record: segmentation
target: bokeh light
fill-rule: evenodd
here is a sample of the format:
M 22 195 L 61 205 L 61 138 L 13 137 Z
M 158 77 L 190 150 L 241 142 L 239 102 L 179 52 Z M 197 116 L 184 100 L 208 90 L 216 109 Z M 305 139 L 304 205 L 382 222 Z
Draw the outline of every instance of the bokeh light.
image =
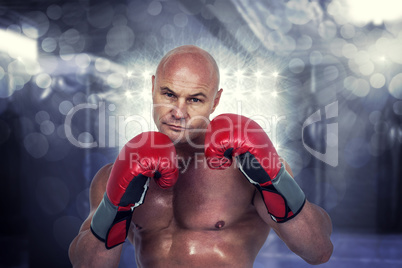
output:
M 46 213 L 50 215 L 54 215 L 58 214 L 66 208 L 68 204 L 70 197 L 70 193 L 67 185 L 62 179 L 54 177 L 44 177 L 39 180 L 36 187 L 35 191 L 35 195 L 41 208 Z M 53 192 L 57 192 L 57 195 L 52 195 Z
M 390 83 L 389 86 L 389 91 L 392 96 L 398 99 L 402 99 L 402 73 L 399 73 L 392 78 Z
M 26 150 L 32 157 L 36 158 L 40 158 L 44 156 L 45 156 L 48 151 L 49 147 L 49 144 L 46 138 L 43 134 L 37 133 L 32 133 L 27 135 L 24 139 L 24 145 Z
M 385 197 L 380 195 L 399 171 L 398 164 L 402 142 L 402 13 L 397 1 L 364 1 L 344 0 L 322 1 L 292 0 L 286 1 L 192 0 L 170 1 L 145 0 L 87 2 L 89 1 L 49 1 L 0 4 L 0 146 L 6 146 L 6 165 L 12 161 L 22 178 L 22 183 L 31 189 L 32 204 L 43 217 L 29 223 L 31 229 L 41 229 L 34 223 L 47 221 L 46 240 L 54 240 L 54 245 L 42 248 L 43 252 L 61 248 L 65 259 L 68 245 L 89 212 L 89 184 L 100 166 L 114 160 L 119 149 L 132 137 L 142 131 L 154 129 L 152 114 L 151 78 L 161 57 L 172 48 L 186 44 L 195 44 L 212 53 L 220 68 L 220 86 L 223 90 L 221 101 L 212 117 L 225 112 L 238 113 L 258 119 L 282 156 L 290 163 L 296 179 L 311 200 L 325 208 L 333 216 L 335 229 L 358 226 L 365 230 L 378 228 L 373 211 L 380 213 L 381 202 Z M 339 148 L 339 164 L 334 168 L 309 153 L 304 144 L 324 154 L 328 145 Z M 326 118 L 326 106 L 335 101 L 339 104 L 338 117 Z M 302 130 L 305 120 L 316 111 L 320 111 L 321 120 Z M 337 124 L 339 134 L 327 133 L 327 124 Z M 70 125 L 66 126 L 66 118 L 75 112 Z M 372 215 L 369 221 L 365 215 Z

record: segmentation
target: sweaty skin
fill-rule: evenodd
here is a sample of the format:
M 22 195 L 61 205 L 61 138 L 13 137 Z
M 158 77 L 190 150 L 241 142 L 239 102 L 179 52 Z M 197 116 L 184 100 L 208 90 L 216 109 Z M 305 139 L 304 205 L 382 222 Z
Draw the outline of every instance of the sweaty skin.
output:
M 219 87 L 219 70 L 214 60 L 206 51 L 194 46 L 183 46 L 173 50 L 163 57 L 152 79 L 153 117 L 158 130 L 168 136 L 175 145 L 180 169 L 178 181 L 171 189 L 161 189 L 152 179 L 142 205 L 134 210 L 128 238 L 135 246 L 136 260 L 139 267 L 251 267 L 272 228 L 292 251 L 311 264 L 318 264 L 328 261 L 333 249 L 330 237 L 332 229 L 331 220 L 325 211 L 307 201 L 302 210 L 296 217 L 285 223 L 278 224 L 271 220 L 260 194 L 255 188 L 234 165 L 224 170 L 213 170 L 208 168 L 203 151 L 204 138 L 210 115 L 218 105 L 222 91 Z M 104 244 L 92 235 L 89 229 L 92 217 L 103 196 L 112 166 L 112 163 L 102 168 L 93 179 L 90 190 L 90 214 L 81 227 L 80 232 L 70 245 L 69 256 L 74 267 L 118 267 L 122 245 L 106 251 Z M 292 173 L 287 163 L 283 161 L 288 172 Z
M 165 191 L 152 184 L 142 206 L 135 210 L 133 216 L 133 225 L 139 228 L 132 228 L 128 238 L 134 242 L 138 265 L 142 267 L 251 267 L 269 232 L 269 227 L 258 215 L 256 208 L 252 205 L 255 189 L 235 167 L 224 171 L 211 170 L 207 166 L 203 152 L 204 132 L 209 122 L 209 116 L 218 104 L 222 90 L 218 91 L 219 73 L 215 61 L 205 52 L 195 47 L 187 46 L 178 49 L 164 57 L 158 67 L 153 83 L 154 120 L 159 130 L 170 137 L 175 144 L 179 158 L 191 162 L 186 166 L 181 167 L 178 181 L 172 189 Z
M 138 267 L 251 267 L 258 252 L 264 243 L 270 230 L 268 226 L 259 216 L 252 202 L 256 191 L 237 169 L 233 168 L 223 171 L 210 170 L 206 165 L 203 154 L 199 154 L 192 164 L 186 171 L 180 174 L 178 181 L 172 189 L 166 191 L 159 188 L 155 183 L 151 184 L 143 205 L 134 210 L 132 226 L 128 239 L 134 243 Z

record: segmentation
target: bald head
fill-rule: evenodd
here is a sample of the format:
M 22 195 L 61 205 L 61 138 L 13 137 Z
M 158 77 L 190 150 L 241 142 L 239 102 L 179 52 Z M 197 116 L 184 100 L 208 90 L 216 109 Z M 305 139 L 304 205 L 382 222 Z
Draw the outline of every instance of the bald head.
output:
M 155 76 L 156 80 L 158 80 L 158 76 L 164 76 L 170 73 L 179 69 L 190 70 L 197 74 L 199 79 L 205 80 L 206 83 L 211 83 L 215 91 L 218 91 L 220 78 L 219 71 L 217 64 L 213 57 L 206 51 L 196 46 L 190 45 L 186 45 L 175 48 L 167 53 L 161 60 L 157 68 Z
M 155 74 L 152 78 L 153 113 L 154 121 L 159 131 L 169 136 L 172 141 L 182 144 L 199 144 L 203 146 L 203 136 L 208 124 L 210 115 L 212 114 L 219 103 L 220 97 L 223 90 L 219 88 L 219 72 L 217 64 L 211 55 L 207 52 L 195 46 L 186 45 L 174 49 L 170 51 L 163 57 L 158 66 Z

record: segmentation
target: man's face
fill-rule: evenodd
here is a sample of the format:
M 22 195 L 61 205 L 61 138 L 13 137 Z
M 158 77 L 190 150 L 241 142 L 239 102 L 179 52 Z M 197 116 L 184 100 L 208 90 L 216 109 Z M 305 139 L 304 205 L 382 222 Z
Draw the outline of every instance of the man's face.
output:
M 170 64 L 165 64 L 163 71 L 158 72 L 157 76 L 152 76 L 153 110 L 153 117 L 156 125 L 159 131 L 165 134 L 175 143 L 189 143 L 190 145 L 199 144 L 203 141 L 204 134 L 209 122 L 209 116 L 215 109 L 219 102 L 220 95 L 222 90 L 216 92 L 217 84 L 216 80 L 212 79 L 211 70 L 195 65 L 189 64 L 189 61 L 176 61 Z

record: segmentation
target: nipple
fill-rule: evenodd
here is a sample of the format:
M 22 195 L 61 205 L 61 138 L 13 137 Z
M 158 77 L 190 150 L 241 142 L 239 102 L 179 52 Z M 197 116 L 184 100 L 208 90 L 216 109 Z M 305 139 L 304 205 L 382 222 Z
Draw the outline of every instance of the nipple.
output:
M 215 228 L 219 229 L 224 227 L 225 223 L 224 221 L 219 221 L 215 224 Z

